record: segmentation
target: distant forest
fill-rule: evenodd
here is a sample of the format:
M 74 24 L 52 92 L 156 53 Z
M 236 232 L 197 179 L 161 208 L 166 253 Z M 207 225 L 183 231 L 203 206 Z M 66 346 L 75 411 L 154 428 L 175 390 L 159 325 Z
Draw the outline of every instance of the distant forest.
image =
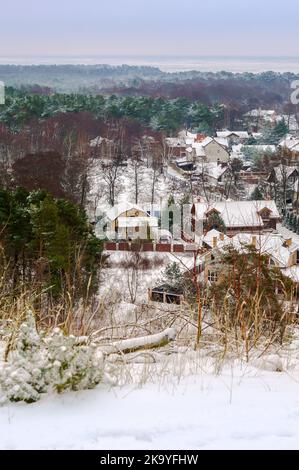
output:
M 125 96 L 139 96 L 160 97 L 171 99 L 182 97 L 193 101 L 197 100 L 209 106 L 215 103 L 229 103 L 230 105 L 254 107 L 260 106 L 267 107 L 278 107 L 288 102 L 290 97 L 290 85 L 293 80 L 299 80 L 299 75 L 291 73 L 284 73 L 264 72 L 259 74 L 222 72 L 212 73 L 195 71 L 172 73 L 163 72 L 157 68 L 148 66 L 132 66 L 124 65 L 120 66 L 98 65 L 43 65 L 31 66 L 9 65 L 0 65 L 0 78 L 6 85 L 26 91 L 45 94 L 58 93 L 103 94 L 115 94 Z
M 299 76 L 291 73 L 282 74 L 271 72 L 256 74 L 249 73 L 235 74 L 227 72 L 209 73 L 193 72 L 165 73 L 153 67 L 115 66 L 101 65 L 97 66 L 63 65 L 18 66 L 0 65 L 0 79 L 6 84 L 6 100 L 5 105 L 0 106 L 0 122 L 17 132 L 34 119 L 46 119 L 59 114 L 87 112 L 100 119 L 118 119 L 125 118 L 134 119 L 142 125 L 157 131 L 163 131 L 171 135 L 184 126 L 203 132 L 210 133 L 226 125 L 242 127 L 242 115 L 253 108 L 270 108 L 286 114 L 298 113 L 299 108 L 290 103 L 291 85 L 292 80 L 299 80 Z

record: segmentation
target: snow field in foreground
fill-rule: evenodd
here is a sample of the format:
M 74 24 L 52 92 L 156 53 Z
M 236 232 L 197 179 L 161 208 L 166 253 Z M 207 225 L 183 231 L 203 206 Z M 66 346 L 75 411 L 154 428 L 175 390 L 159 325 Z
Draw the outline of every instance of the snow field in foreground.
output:
M 217 376 L 206 371 L 178 380 L 173 376 L 159 385 L 147 382 L 144 386 L 128 385 L 121 387 L 113 387 L 102 385 L 91 391 L 64 394 L 60 396 L 46 396 L 34 405 L 12 404 L 0 408 L 0 449 L 7 449 L 269 449 L 299 449 L 299 371 L 285 372 L 276 372 L 236 365 L 232 367 L 227 367 Z

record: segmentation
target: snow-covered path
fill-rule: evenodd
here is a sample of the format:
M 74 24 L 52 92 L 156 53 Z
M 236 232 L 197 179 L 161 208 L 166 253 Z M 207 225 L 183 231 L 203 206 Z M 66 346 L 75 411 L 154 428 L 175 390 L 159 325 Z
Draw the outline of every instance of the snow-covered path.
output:
M 252 369 L 235 372 L 228 370 L 220 376 L 205 374 L 183 380 L 179 385 L 172 384 L 167 386 L 146 385 L 142 388 L 127 387 L 110 389 L 106 385 L 90 391 L 43 398 L 39 403 L 32 405 L 14 404 L 0 408 L 0 449 L 62 449 L 235 449 L 299 449 L 299 377 L 296 373 L 293 377 L 286 373 L 259 371 Z

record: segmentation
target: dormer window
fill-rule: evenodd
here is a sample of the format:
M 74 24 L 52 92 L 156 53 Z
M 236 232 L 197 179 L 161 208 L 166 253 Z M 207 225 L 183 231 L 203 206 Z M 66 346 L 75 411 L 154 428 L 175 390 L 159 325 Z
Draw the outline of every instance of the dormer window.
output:
M 271 210 L 267 208 L 263 208 L 263 209 L 258 212 L 258 213 L 262 218 L 264 220 L 268 220 L 270 217 L 271 212 L 272 212 Z

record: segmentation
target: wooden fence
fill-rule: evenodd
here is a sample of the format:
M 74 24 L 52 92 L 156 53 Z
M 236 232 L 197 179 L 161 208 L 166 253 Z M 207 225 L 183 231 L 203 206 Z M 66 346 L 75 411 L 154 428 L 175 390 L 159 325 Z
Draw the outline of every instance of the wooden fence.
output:
M 167 244 L 157 243 L 143 242 L 139 243 L 129 242 L 105 242 L 104 245 L 104 250 L 109 251 L 132 252 L 140 251 L 141 252 L 146 252 L 169 253 L 188 253 L 197 251 L 198 247 L 194 244 Z

